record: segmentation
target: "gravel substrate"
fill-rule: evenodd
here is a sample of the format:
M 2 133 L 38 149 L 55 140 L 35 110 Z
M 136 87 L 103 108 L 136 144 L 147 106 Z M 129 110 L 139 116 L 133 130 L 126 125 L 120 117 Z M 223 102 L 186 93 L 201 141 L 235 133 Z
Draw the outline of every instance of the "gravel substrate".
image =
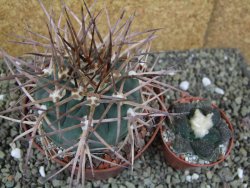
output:
M 163 80 L 178 88 L 181 82 L 186 81 L 189 83 L 187 92 L 195 96 L 199 96 L 209 98 L 225 111 L 230 118 L 235 130 L 235 145 L 231 154 L 224 163 L 210 168 L 198 169 L 182 171 L 176 171 L 166 165 L 161 148 L 159 138 L 155 140 L 153 144 L 147 151 L 142 158 L 136 161 L 133 172 L 129 169 L 123 172 L 115 178 L 111 178 L 104 181 L 99 181 L 87 182 L 86 187 L 110 187 L 114 188 L 119 187 L 123 188 L 144 187 L 156 188 L 171 187 L 199 187 L 203 188 L 226 187 L 250 187 L 250 181 L 250 99 L 250 68 L 246 65 L 242 56 L 237 50 L 231 49 L 210 49 L 206 50 L 196 50 L 177 52 L 168 52 L 160 53 L 159 64 L 158 69 L 168 69 L 171 67 L 181 71 L 174 75 L 165 77 Z M 23 160 L 17 161 L 10 156 L 11 150 L 9 144 L 15 136 L 19 133 L 19 125 L 0 119 L 0 182 L 1 188 L 10 187 L 22 188 L 31 187 L 37 188 L 42 187 L 67 187 L 67 183 L 69 179 L 69 172 L 65 172 L 61 174 L 54 179 L 44 185 L 39 184 L 38 180 L 41 176 L 39 172 L 40 166 L 44 166 L 46 175 L 58 168 L 56 164 L 46 161 L 45 157 L 35 150 L 29 164 L 30 170 L 27 175 L 24 175 Z M 3 94 L 8 90 L 10 83 L 6 83 L 0 82 L 1 94 L 5 95 L 0 97 L 0 110 L 2 110 L 12 103 L 12 106 L 19 93 L 11 92 L 7 95 Z M 205 87 L 202 82 L 203 77 L 207 77 L 212 83 Z M 170 93 L 167 97 L 169 102 L 176 97 L 174 93 Z M 17 142 L 22 148 L 27 147 L 27 143 L 23 142 Z M 0 71 L 2 77 L 4 72 L 4 67 L 0 63 Z

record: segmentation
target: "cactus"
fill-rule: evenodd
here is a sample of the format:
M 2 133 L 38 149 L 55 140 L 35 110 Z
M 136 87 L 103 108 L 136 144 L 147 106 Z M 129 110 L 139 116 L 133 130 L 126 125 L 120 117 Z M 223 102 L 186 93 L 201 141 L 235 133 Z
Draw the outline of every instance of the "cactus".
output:
M 7 117 L 3 115 L 0 117 L 27 125 L 28 130 L 18 136 L 14 141 L 30 134 L 27 152 L 26 164 L 30 156 L 32 143 L 37 142 L 43 149 L 49 159 L 61 158 L 68 163 L 63 169 L 71 166 L 71 183 L 75 176 L 74 174 L 77 170 L 77 181 L 84 181 L 85 171 L 76 169 L 99 168 L 92 163 L 93 159 L 113 165 L 121 165 L 125 162 L 133 165 L 135 155 L 143 146 L 145 134 L 139 132 L 147 130 L 148 134 L 160 123 L 159 118 L 169 115 L 161 110 L 166 110 L 161 98 L 164 93 L 174 88 L 157 80 L 161 76 L 171 73 L 171 71 L 153 71 L 157 61 L 150 63 L 150 43 L 157 29 L 143 32 L 131 32 L 130 27 L 135 15 L 130 16 L 124 23 L 124 11 L 113 27 L 108 19 L 108 32 L 105 36 L 99 31 L 97 21 L 100 16 L 109 17 L 107 9 L 104 15 L 100 12 L 95 16 L 85 3 L 81 13 L 83 17 L 79 18 L 63 3 L 64 8 L 58 24 L 46 9 L 43 4 L 39 1 L 42 8 L 48 18 L 48 37 L 30 31 L 30 34 L 42 38 L 41 42 L 30 39 L 20 43 L 35 45 L 41 47 L 37 51 L 29 53 L 32 61 L 27 62 L 23 59 L 13 57 L 3 52 L 5 61 L 12 75 L 5 79 L 15 79 L 18 85 L 17 89 L 21 89 L 22 94 L 17 105 L 1 112 L 1 114 L 17 111 L 24 110 L 24 113 L 20 113 L 20 120 Z M 102 156 L 113 155 L 119 162 L 108 161 Z M 49 180 L 58 173 L 46 177 L 44 181 Z M 78 31 L 74 25 L 72 19 L 78 23 Z M 64 15 L 66 26 L 62 25 Z M 126 154 L 124 148 L 131 148 Z M 39 50 L 44 47 L 44 52 Z
M 195 101 L 188 103 L 175 103 L 171 108 L 171 112 L 180 114 L 176 116 L 173 116 L 171 122 L 169 119 L 167 122 L 169 128 L 173 131 L 175 135 L 175 139 L 173 141 L 173 149 L 178 153 L 192 153 L 196 155 L 201 159 L 209 161 L 217 161 L 221 154 L 219 151 L 219 145 L 227 143 L 231 137 L 231 132 L 228 126 L 220 116 L 220 112 L 217 108 L 213 108 L 209 100 L 205 100 L 203 101 Z M 197 111 L 197 109 L 202 113 L 204 117 L 211 117 L 212 127 L 205 128 L 209 132 L 203 131 L 206 133 L 201 136 L 196 134 L 196 132 L 192 126 L 192 119 Z M 203 120 L 198 128 L 200 132 L 204 127 L 205 123 Z
M 91 103 L 96 103 L 95 111 L 92 118 L 96 120 L 101 119 L 102 114 L 105 110 L 109 104 L 99 103 L 97 97 L 87 100 L 87 103 L 82 105 L 82 106 L 71 112 L 65 117 L 60 120 L 60 124 L 55 123 L 53 126 L 56 130 L 63 129 L 82 123 L 80 119 L 85 117 L 89 115 Z M 129 108 L 133 108 L 133 106 L 126 104 L 121 104 L 121 124 L 119 134 L 117 137 L 117 122 L 102 123 L 102 125 L 97 128 L 96 131 L 109 145 L 115 145 L 123 139 L 125 138 L 128 132 L 127 120 L 123 119 L 122 118 L 127 116 L 127 112 Z M 82 128 L 81 127 L 61 133 L 63 134 L 52 135 L 48 137 L 58 146 L 65 149 L 75 144 L 80 136 L 82 132 Z M 50 108 L 51 110 L 47 112 L 46 116 L 51 123 L 56 122 L 57 118 L 56 113 L 56 107 L 53 101 L 41 103 L 46 109 Z M 68 111 L 79 103 L 83 99 L 78 99 L 77 97 L 65 103 L 59 107 L 59 113 L 63 114 Z M 127 78 L 124 83 L 123 89 L 123 93 L 126 93 L 134 89 L 139 86 L 138 80 L 133 78 Z M 61 84 L 66 84 L 73 91 L 67 90 L 64 96 L 59 100 L 62 101 L 72 96 L 72 92 L 78 88 L 72 83 L 67 83 L 66 79 L 60 80 Z M 40 100 L 49 97 L 49 93 L 41 87 L 41 89 L 37 90 L 34 95 L 36 100 Z M 118 106 L 115 102 L 105 116 L 105 119 L 109 118 L 113 118 L 117 117 Z M 126 97 L 127 100 L 135 101 L 141 103 L 141 96 L 139 91 L 135 91 Z M 50 82 L 54 80 L 53 76 L 46 77 L 47 81 L 42 80 L 41 83 L 38 79 L 38 85 L 48 85 L 48 88 L 55 90 L 55 88 Z M 93 134 L 89 136 L 89 140 L 96 141 L 89 145 L 90 149 L 104 147 L 104 145 L 98 144 L 98 140 Z M 53 132 L 53 131 L 44 120 L 42 123 L 42 129 L 47 133 Z M 114 96 L 115 92 L 113 88 L 111 88 L 103 94 L 110 97 Z M 85 93 L 91 92 L 94 88 L 90 86 Z M 116 83 L 116 88 L 121 88 L 121 82 Z M 78 117 L 78 119 L 72 118 L 73 117 Z M 71 75 L 67 75 L 68 78 Z

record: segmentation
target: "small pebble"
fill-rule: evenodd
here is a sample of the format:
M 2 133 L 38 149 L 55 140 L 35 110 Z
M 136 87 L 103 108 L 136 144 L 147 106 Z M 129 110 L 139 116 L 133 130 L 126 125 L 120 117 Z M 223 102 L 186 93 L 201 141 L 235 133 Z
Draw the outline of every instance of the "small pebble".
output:
M 0 159 L 4 159 L 5 157 L 5 153 L 4 152 L 0 150 Z
M 3 100 L 5 95 L 1 94 L 0 95 L 0 100 Z
M 128 181 L 126 181 L 125 184 L 128 188 L 135 188 L 135 185 L 132 183 Z
M 206 175 L 208 179 L 212 179 L 213 175 L 214 174 L 210 171 L 209 170 L 206 174 Z
M 169 72 L 168 75 L 173 76 L 177 73 L 173 71 L 171 72 Z
M 205 77 L 203 77 L 202 82 L 203 86 L 206 87 L 210 85 L 211 85 L 211 80 L 209 78 Z
M 191 182 L 192 182 L 192 176 L 188 175 L 187 177 L 186 175 L 186 181 Z
M 172 183 L 171 182 L 171 175 L 167 175 L 166 182 L 168 184 Z
M 243 169 L 239 168 L 237 170 L 238 177 L 241 179 L 243 178 Z
M 220 88 L 216 87 L 215 90 L 215 92 L 221 95 L 224 95 L 224 90 Z
M 18 182 L 19 182 L 20 178 L 21 180 L 22 175 L 18 170 L 15 175 L 15 181 Z
M 39 172 L 42 177 L 46 177 L 45 170 L 44 166 L 40 166 L 39 168 Z
M 189 175 L 190 171 L 189 173 L 189 170 L 185 170 L 184 173 L 185 175 Z
M 164 188 L 164 186 L 160 184 L 161 185 L 158 185 L 154 188 Z
M 61 187 L 63 184 L 63 180 L 59 180 L 56 179 L 52 180 L 52 185 L 55 187 Z M 81 186 L 82 185 L 78 186 L 81 187 Z
M 12 148 L 11 155 L 11 156 L 17 159 L 21 159 L 22 156 L 21 151 L 19 148 L 14 148 L 13 150 Z
M 245 150 L 242 146 L 239 151 L 241 155 L 247 158 L 247 154 L 248 152 L 246 150 L 246 148 Z
M 241 110 L 241 114 L 243 117 L 247 115 L 250 111 L 246 106 L 243 106 Z
M 189 86 L 189 82 L 187 81 L 182 81 L 179 86 L 181 89 L 185 91 L 188 90 Z
M 5 184 L 6 188 L 13 188 L 15 183 L 13 180 L 11 181 L 7 181 Z
M 199 179 L 199 175 L 195 173 L 192 175 L 192 180 L 196 180 Z
M 240 105 L 242 100 L 242 98 L 241 97 L 237 97 L 235 100 L 236 103 Z

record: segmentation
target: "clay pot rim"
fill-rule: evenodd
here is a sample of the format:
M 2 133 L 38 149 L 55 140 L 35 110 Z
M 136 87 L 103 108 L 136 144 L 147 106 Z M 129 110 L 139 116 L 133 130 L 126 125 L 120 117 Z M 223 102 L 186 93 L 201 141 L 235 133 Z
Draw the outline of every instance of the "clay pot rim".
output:
M 212 107 L 218 109 L 221 115 L 221 116 L 226 122 L 230 130 L 231 130 L 232 136 L 229 141 L 227 150 L 225 154 L 225 155 L 218 160 L 214 162 L 207 164 L 202 164 L 190 163 L 182 159 L 178 156 L 169 148 L 168 143 L 171 143 L 169 142 L 165 142 L 163 139 L 163 129 L 164 128 L 160 127 L 160 133 L 161 139 L 164 144 L 164 148 L 173 154 L 177 161 L 181 161 L 180 162 L 190 166 L 191 167 L 210 167 L 218 164 L 222 162 L 227 158 L 231 151 L 233 147 L 234 143 L 234 130 L 232 125 L 229 119 L 226 115 L 224 111 L 218 108 L 218 106 L 214 104 L 211 104 Z M 190 97 L 185 97 L 180 99 L 176 101 L 177 103 L 183 99 L 187 101 L 186 102 L 180 102 L 183 103 L 189 103 L 188 101 L 203 101 L 208 99 L 197 97 L 192 97 L 188 96 Z
M 134 159 L 135 160 L 139 158 L 145 151 L 150 145 L 154 140 L 162 125 L 160 124 L 158 124 L 154 127 L 156 127 L 153 133 L 148 141 L 141 150 L 139 150 Z M 93 168 L 93 172 L 94 174 L 100 172 L 106 172 L 113 171 L 119 169 L 129 167 L 127 166 L 132 165 L 126 162 L 123 162 L 122 164 L 115 166 L 110 167 L 105 169 L 97 169 Z M 44 155 L 45 155 L 45 153 L 41 146 L 34 141 L 33 144 L 33 146 L 37 149 Z M 52 160 L 58 163 L 63 166 L 64 166 L 68 163 L 64 161 L 57 158 L 53 158 Z M 92 170 L 90 168 L 86 168 L 85 171 L 88 172 L 92 173 Z M 27 129 L 27 125 L 23 124 L 23 126 L 21 126 L 25 129 L 23 130 Z M 78 170 L 78 167 L 77 168 Z

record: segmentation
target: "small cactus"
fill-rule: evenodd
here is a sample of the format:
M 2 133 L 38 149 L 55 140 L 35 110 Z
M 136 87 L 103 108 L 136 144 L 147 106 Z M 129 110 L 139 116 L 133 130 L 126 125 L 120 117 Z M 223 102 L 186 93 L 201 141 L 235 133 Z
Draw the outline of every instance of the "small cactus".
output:
M 167 126 L 174 132 L 175 136 L 172 146 L 174 150 L 178 153 L 192 153 L 197 156 L 201 159 L 209 161 L 216 161 L 220 157 L 219 146 L 228 142 L 232 135 L 230 130 L 228 126 L 221 117 L 218 109 L 212 107 L 210 101 L 206 100 L 201 100 L 199 101 L 195 101 L 188 103 L 176 103 L 172 106 L 170 111 L 173 113 L 177 113 L 180 115 L 173 116 L 167 122 Z M 197 119 L 195 123 L 200 122 L 196 127 L 192 126 L 192 121 L 195 116 L 200 113 L 200 117 L 196 117 Z M 209 122 L 209 121 L 211 121 L 211 126 Z M 194 130 L 195 127 L 198 130 Z
M 71 183 L 76 175 L 77 181 L 84 180 L 85 168 L 98 168 L 93 161 L 100 160 L 101 164 L 121 165 L 125 162 L 132 164 L 136 153 L 143 147 L 145 131 L 150 134 L 160 121 L 158 117 L 169 115 L 162 110 L 166 110 L 161 97 L 165 92 L 169 91 L 169 86 L 157 80 L 161 76 L 171 74 L 167 70 L 159 71 L 153 71 L 158 60 L 152 63 L 150 59 L 150 44 L 157 29 L 143 32 L 131 32 L 130 28 L 135 15 L 133 15 L 124 21 L 124 11 L 113 26 L 107 20 L 108 33 L 104 36 L 98 29 L 97 19 L 101 16 L 109 18 L 108 11 L 100 12 L 94 15 L 85 3 L 81 13 L 83 17 L 79 18 L 63 3 L 63 11 L 57 23 L 51 15 L 45 8 L 43 4 L 39 1 L 42 8 L 48 18 L 48 37 L 33 32 L 29 34 L 42 38 L 41 42 L 30 39 L 19 43 L 29 44 L 40 47 L 38 51 L 29 53 L 32 60 L 28 62 L 23 59 L 12 57 L 3 51 L 4 59 L 12 75 L 5 79 L 14 79 L 18 85 L 17 89 L 21 89 L 22 94 L 17 105 L 1 112 L 1 114 L 23 110 L 20 114 L 20 120 L 7 117 L 3 115 L 0 117 L 26 125 L 28 129 L 17 137 L 15 141 L 29 134 L 29 147 L 27 151 L 27 162 L 31 154 L 32 143 L 36 142 L 42 147 L 49 159 L 58 158 L 68 162 L 64 168 L 71 167 Z M 111 156 L 115 157 L 119 162 L 106 161 Z M 54 177 L 57 173 L 46 176 L 45 181 Z M 64 15 L 66 25 L 61 24 Z M 73 26 L 73 20 L 78 23 L 77 27 Z M 129 148 L 129 152 L 124 154 L 125 148 Z M 77 175 L 73 174 L 77 171 Z

